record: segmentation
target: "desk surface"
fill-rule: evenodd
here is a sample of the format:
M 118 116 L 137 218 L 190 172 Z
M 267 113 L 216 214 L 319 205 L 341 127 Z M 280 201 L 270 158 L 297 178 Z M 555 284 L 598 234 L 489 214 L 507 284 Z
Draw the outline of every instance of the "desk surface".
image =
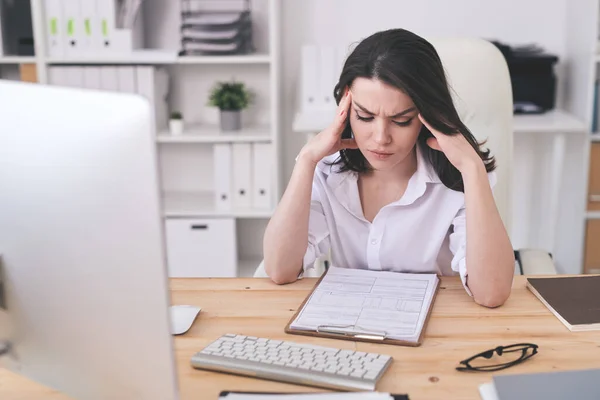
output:
M 188 334 L 175 338 L 175 344 L 182 399 L 216 399 L 220 390 L 277 391 L 293 392 L 304 391 L 315 391 L 319 389 L 197 370 L 190 367 L 189 360 L 194 353 L 222 334 L 231 332 L 249 335 L 317 344 L 361 351 L 386 353 L 394 357 L 394 362 L 380 382 L 377 390 L 399 393 L 409 393 L 411 400 L 440 399 L 479 399 L 478 385 L 492 380 L 492 373 L 462 373 L 455 370 L 458 361 L 492 347 L 520 342 L 532 342 L 540 345 L 539 354 L 522 364 L 497 373 L 519 373 L 594 368 L 600 367 L 600 331 L 571 333 L 525 288 L 525 277 L 516 276 L 512 294 L 506 305 L 496 309 L 487 309 L 477 305 L 466 294 L 458 278 L 443 277 L 441 286 L 422 346 L 416 348 L 353 342 L 285 334 L 283 328 L 315 283 L 316 279 L 305 279 L 287 286 L 277 286 L 265 279 L 175 279 L 171 281 L 173 304 L 198 304 L 203 310 Z M 39 399 L 66 400 L 66 397 L 7 371 L 0 371 L 0 399 Z

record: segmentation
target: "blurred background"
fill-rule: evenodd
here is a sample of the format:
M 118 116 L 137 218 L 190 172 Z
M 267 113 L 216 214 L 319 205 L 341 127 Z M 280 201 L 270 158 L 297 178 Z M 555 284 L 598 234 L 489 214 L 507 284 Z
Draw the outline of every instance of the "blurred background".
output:
M 157 150 L 170 276 L 252 276 L 262 257 L 262 234 L 292 171 L 295 157 L 308 138 L 328 125 L 335 104 L 332 93 L 344 59 L 358 41 L 379 30 L 403 27 L 427 38 L 474 37 L 493 42 L 504 55 L 510 72 L 513 98 L 512 144 L 510 194 L 510 235 L 515 249 L 536 248 L 551 254 L 558 273 L 600 273 L 600 144 L 597 120 L 600 5 L 597 0 L 508 0 L 483 2 L 475 0 L 318 0 L 0 0 L 0 78 L 97 90 L 128 92 L 146 97 L 154 106 Z

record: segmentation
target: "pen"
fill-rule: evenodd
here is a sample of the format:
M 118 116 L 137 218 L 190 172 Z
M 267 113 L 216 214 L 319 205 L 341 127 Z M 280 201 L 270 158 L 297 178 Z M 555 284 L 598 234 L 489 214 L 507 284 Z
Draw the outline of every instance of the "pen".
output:
M 326 273 L 328 270 L 329 266 L 329 262 L 328 260 L 324 260 L 324 266 Z

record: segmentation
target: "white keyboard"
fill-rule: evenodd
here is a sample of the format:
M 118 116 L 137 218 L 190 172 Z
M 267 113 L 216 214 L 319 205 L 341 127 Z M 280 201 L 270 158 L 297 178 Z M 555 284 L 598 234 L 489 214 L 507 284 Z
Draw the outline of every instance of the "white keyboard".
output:
M 244 375 L 259 378 L 348 391 L 374 391 L 377 383 L 392 361 L 392 357 L 386 355 L 302 344 L 293 342 L 231 334 L 225 334 L 191 357 L 191 365 L 195 368 Z

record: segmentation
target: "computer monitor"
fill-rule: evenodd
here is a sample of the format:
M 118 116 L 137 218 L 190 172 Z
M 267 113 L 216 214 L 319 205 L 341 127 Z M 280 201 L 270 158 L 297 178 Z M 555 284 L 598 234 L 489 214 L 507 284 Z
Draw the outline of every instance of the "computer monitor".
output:
M 11 342 L 10 352 L 0 357 L 0 365 L 73 397 L 89 399 L 153 399 L 168 400 L 177 398 L 176 370 L 170 324 L 167 270 L 160 210 L 159 186 L 151 106 L 140 96 L 34 84 L 0 82 L 0 246 L 3 291 L 0 340 Z

